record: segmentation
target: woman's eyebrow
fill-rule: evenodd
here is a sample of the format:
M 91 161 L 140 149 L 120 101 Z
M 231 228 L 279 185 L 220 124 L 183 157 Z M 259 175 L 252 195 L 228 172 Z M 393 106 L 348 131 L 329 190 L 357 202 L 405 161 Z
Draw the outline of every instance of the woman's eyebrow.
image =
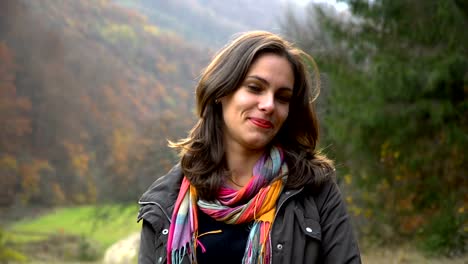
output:
M 252 78 L 257 79 L 257 80 L 262 82 L 266 84 L 269 84 L 269 82 L 265 79 L 256 75 L 249 75 L 251 76 L 247 76 L 247 78 Z
M 271 84 L 265 79 L 259 76 L 255 75 L 250 75 L 246 77 L 246 79 L 251 78 L 255 79 L 267 85 Z M 291 87 L 285 86 L 283 87 L 278 88 L 280 89 L 284 89 L 292 91 L 293 89 Z

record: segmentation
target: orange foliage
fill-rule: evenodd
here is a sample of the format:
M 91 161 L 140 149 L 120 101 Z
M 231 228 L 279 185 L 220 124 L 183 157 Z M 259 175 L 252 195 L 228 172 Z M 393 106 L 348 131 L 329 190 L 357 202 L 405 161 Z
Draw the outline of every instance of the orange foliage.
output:
M 24 203 L 28 203 L 34 196 L 38 195 L 40 190 L 39 185 L 41 178 L 40 172 L 43 170 L 53 170 L 48 161 L 42 160 L 33 160 L 29 162 L 24 162 L 20 163 L 18 172 L 20 176 L 21 182 L 21 190 L 22 188 L 21 201 Z
M 422 227 L 427 221 L 427 220 L 423 215 L 417 214 L 419 215 L 402 216 L 400 219 L 400 231 L 404 233 L 405 234 L 413 234 L 418 231 L 418 229 Z
M 66 201 L 67 200 L 65 194 L 59 184 L 55 183 L 52 183 L 51 188 L 52 186 L 52 190 L 54 197 L 54 203 L 58 205 L 64 204 Z
M 129 175 L 129 169 L 128 165 L 129 159 L 129 154 L 130 148 L 134 140 L 132 133 L 128 131 L 121 129 L 117 129 L 113 131 L 111 147 L 112 145 L 112 167 L 114 172 L 118 175 L 122 177 L 123 176 Z
M 25 136 L 31 132 L 31 121 L 27 114 L 31 108 L 31 102 L 26 98 L 17 96 L 15 83 L 17 66 L 15 63 L 14 56 L 8 46 L 4 43 L 0 41 L 0 123 L 1 127 L 0 132 L 0 149 L 8 153 L 15 153 L 18 146 L 22 144 Z
M 402 211 L 412 211 L 414 208 L 414 199 L 416 198 L 416 194 L 415 193 L 411 193 L 405 198 L 399 199 L 398 203 L 397 208 Z
M 16 192 L 17 177 L 17 173 L 18 165 L 15 157 L 7 154 L 0 158 L 0 176 L 2 184 L 0 186 L 0 206 L 9 205 L 14 201 L 14 197 Z
M 74 144 L 69 142 L 64 142 L 63 144 L 66 149 L 67 149 L 73 169 L 77 172 L 80 177 L 85 178 L 87 177 L 89 168 L 90 156 L 85 152 L 84 147 L 83 145 Z

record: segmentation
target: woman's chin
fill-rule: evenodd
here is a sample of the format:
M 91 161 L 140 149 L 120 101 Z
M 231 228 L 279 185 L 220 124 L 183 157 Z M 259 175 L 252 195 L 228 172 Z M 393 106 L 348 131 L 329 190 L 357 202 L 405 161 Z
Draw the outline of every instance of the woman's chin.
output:
M 259 138 L 255 138 L 248 140 L 245 145 L 247 149 L 260 151 L 263 150 L 271 141 L 271 139 Z

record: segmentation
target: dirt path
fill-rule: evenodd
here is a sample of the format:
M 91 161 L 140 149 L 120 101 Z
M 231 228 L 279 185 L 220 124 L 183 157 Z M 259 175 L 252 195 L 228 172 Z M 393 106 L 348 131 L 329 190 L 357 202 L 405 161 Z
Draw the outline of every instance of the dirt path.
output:
M 376 263 L 381 264 L 468 264 L 468 255 L 461 257 L 449 259 L 450 258 L 429 258 L 418 252 L 413 249 L 411 249 L 404 247 L 399 248 L 391 249 L 388 248 L 382 249 L 369 250 L 365 250 L 362 255 L 362 262 L 370 264 Z
M 138 232 L 131 235 L 126 238 L 121 240 L 114 244 L 106 250 L 103 261 L 104 264 L 132 264 L 137 262 L 137 252 L 139 245 L 140 233 Z

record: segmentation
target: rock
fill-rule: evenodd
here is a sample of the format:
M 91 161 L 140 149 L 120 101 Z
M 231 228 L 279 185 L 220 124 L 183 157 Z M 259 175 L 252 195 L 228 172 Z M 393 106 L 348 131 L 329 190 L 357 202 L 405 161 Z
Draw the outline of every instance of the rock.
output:
M 132 264 L 136 263 L 137 255 L 140 239 L 140 233 L 138 232 L 131 235 L 124 239 L 117 242 L 107 249 L 104 256 L 103 264 Z

